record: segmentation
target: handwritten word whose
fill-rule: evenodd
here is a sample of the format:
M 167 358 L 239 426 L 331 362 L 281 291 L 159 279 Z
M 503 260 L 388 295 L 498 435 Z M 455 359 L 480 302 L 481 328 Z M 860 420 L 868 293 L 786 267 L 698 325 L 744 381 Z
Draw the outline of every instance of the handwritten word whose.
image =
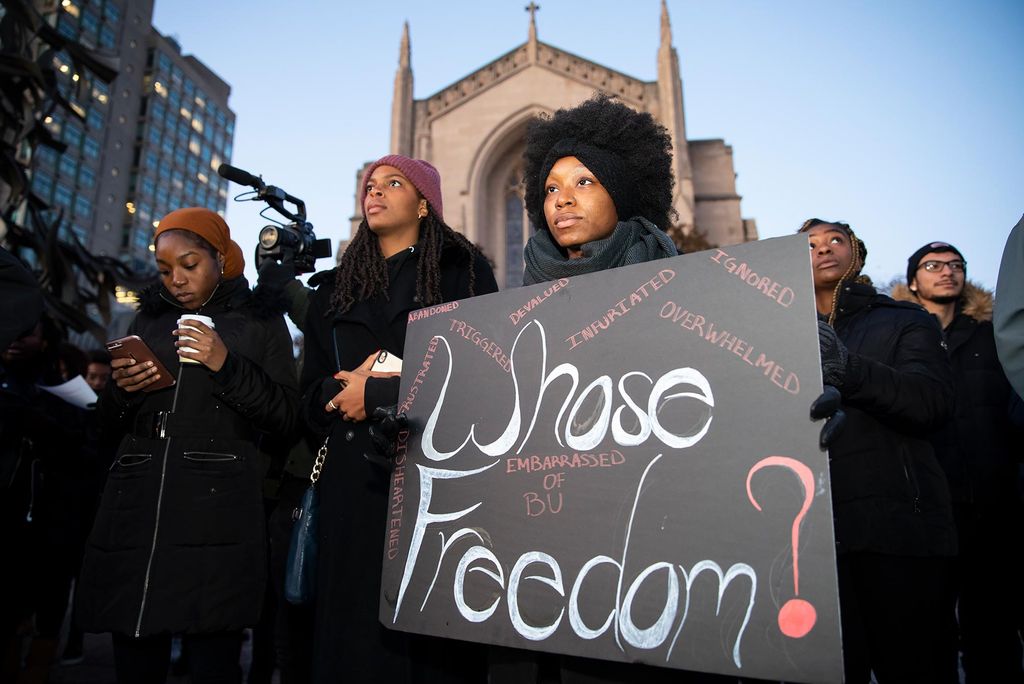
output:
M 627 314 L 635 306 L 650 297 L 651 292 L 655 291 L 667 284 L 676 276 L 675 271 L 668 269 L 663 269 L 655 276 L 642 284 L 627 296 L 621 299 L 600 318 L 567 338 L 565 342 L 570 344 L 570 350 L 597 336 L 602 330 L 606 330 L 619 318 Z
M 518 333 L 510 353 L 510 372 L 514 394 L 513 406 L 505 428 L 494 441 L 482 444 L 477 438 L 475 422 L 462 443 L 452 451 L 440 451 L 434 444 L 439 418 L 446 400 L 454 364 L 451 346 L 443 335 L 436 336 L 446 352 L 449 363 L 437 402 L 427 420 L 422 433 L 421 446 L 424 456 L 433 461 L 444 461 L 462 451 L 470 442 L 484 455 L 494 457 L 511 453 L 518 440 L 519 446 L 515 453 L 520 453 L 532 434 L 544 400 L 554 384 L 563 379 L 570 383 L 553 426 L 553 435 L 559 446 L 579 451 L 591 451 L 603 442 L 609 434 L 618 446 L 638 446 L 653 437 L 672 449 L 685 449 L 699 442 L 710 428 L 713 416 L 709 410 L 705 419 L 696 425 L 688 425 L 684 433 L 676 433 L 662 424 L 659 415 L 664 405 L 671 400 L 692 399 L 713 409 L 715 405 L 713 391 L 706 377 L 696 369 L 688 367 L 671 369 L 656 380 L 641 371 L 626 371 L 615 384 L 609 375 L 599 376 L 576 394 L 580 384 L 580 373 L 576 365 L 566 362 L 547 371 L 547 338 L 543 324 L 534 319 Z M 540 358 L 540 369 L 527 368 L 525 375 L 515 367 L 516 350 L 525 333 L 536 328 L 540 349 L 533 354 L 522 353 L 528 358 Z M 524 435 L 524 398 L 521 391 L 520 375 L 541 381 L 533 401 L 531 417 Z M 590 395 L 599 394 L 600 406 L 595 418 L 586 422 L 590 427 L 580 434 L 573 432 L 573 425 L 580 424 L 577 415 Z M 638 401 L 626 391 L 625 382 L 632 377 L 644 378 L 651 386 L 646 402 Z M 635 417 L 635 432 L 630 432 L 622 423 L 627 411 Z M 622 405 L 613 411 L 613 385 L 617 386 Z M 691 387 L 690 391 L 672 392 L 678 386 Z M 564 433 L 558 432 L 564 417 L 565 423 Z M 496 420 L 488 415 L 488 422 Z
M 456 319 L 450 319 L 451 323 L 450 332 L 456 332 L 479 348 L 507 372 L 510 372 L 509 358 L 497 344 L 482 334 L 482 332 L 471 326 L 464 321 Z
M 602 453 L 582 453 L 547 455 L 534 455 L 523 457 L 514 456 L 506 459 L 506 473 L 525 472 L 530 473 L 558 469 L 606 468 L 621 465 L 627 460 L 620 451 L 613 449 L 608 452 Z
M 659 317 L 678 323 L 681 328 L 695 332 L 711 344 L 731 352 L 749 365 L 760 370 L 775 385 L 791 394 L 800 394 L 800 381 L 796 373 L 788 372 L 775 361 L 770 359 L 763 352 L 754 357 L 755 346 L 724 329 L 717 329 L 715 323 L 709 321 L 702 315 L 691 312 L 674 301 L 667 301 L 662 307 L 659 313 Z
M 459 301 L 454 301 L 410 312 L 408 316 L 407 322 L 410 323 L 441 313 L 449 313 L 455 310 L 459 307 Z
M 399 406 L 399 412 L 408 412 L 411 408 L 430 368 L 431 362 L 437 349 L 438 341 L 438 337 L 433 337 L 428 344 L 428 349 L 424 356 L 420 369 L 418 369 L 411 386 L 405 398 Z
M 778 282 L 767 276 L 761 276 L 752 270 L 746 262 L 739 262 L 722 249 L 715 249 L 713 254 L 709 258 L 716 263 L 720 264 L 728 272 L 775 301 L 782 306 L 787 308 L 791 306 L 795 298 L 795 293 L 791 288 L 783 286 Z
M 556 281 L 540 294 L 533 297 L 521 307 L 509 314 L 509 318 L 513 325 L 517 325 L 525 317 L 535 308 L 541 304 L 553 294 L 564 287 L 569 283 L 568 279 L 563 278 Z

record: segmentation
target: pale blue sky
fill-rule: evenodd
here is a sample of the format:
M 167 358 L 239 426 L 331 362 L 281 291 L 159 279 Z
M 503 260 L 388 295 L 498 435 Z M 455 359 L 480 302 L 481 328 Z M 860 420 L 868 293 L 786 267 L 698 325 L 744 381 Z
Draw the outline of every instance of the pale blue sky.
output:
M 756 218 L 762 238 L 790 234 L 809 216 L 850 221 L 870 249 L 866 272 L 879 282 L 904 273 L 906 257 L 924 242 L 939 238 L 956 244 L 966 255 L 970 277 L 994 288 L 1002 244 L 1024 209 L 1024 0 L 815 2 L 808 0 L 668 1 L 683 77 L 689 138 L 724 138 L 733 148 L 744 217 Z M 416 98 L 424 98 L 525 41 L 529 22 L 522 0 L 376 3 L 248 0 L 157 0 L 154 24 L 232 84 L 230 104 L 237 116 L 233 163 L 304 199 L 318 236 L 335 240 L 348 234 L 357 167 L 388 152 L 392 89 L 403 20 L 410 23 Z M 657 0 L 627 2 L 541 0 L 537 20 L 540 40 L 643 80 L 655 80 L 660 8 Z M 256 204 L 229 203 L 228 220 L 249 260 L 261 225 Z

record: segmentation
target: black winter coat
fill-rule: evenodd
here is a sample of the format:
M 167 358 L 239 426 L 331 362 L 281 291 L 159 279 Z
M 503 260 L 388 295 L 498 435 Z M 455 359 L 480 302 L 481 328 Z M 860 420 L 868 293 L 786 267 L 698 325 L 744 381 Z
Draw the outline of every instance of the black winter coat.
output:
M 844 284 L 837 302 L 836 332 L 851 354 L 846 378 L 841 389 L 848 422 L 837 443 L 830 448 L 830 467 L 838 552 L 868 551 L 905 556 L 943 556 L 956 554 L 956 537 L 947 482 L 927 438 L 952 415 L 953 399 L 951 373 L 938 322 L 917 305 L 892 300 L 865 284 Z
M 374 453 L 367 422 L 348 423 L 322 409 L 335 390 L 324 399 L 321 382 L 339 370 L 351 370 L 362 364 L 370 354 L 382 349 L 398 356 L 403 356 L 408 313 L 421 307 L 414 299 L 418 251 L 406 250 L 388 259 L 390 297 L 358 302 L 343 314 L 328 314 L 335 279 L 331 273 L 311 296 L 306 323 L 305 361 L 302 374 L 303 410 L 308 424 L 321 438 L 329 434 L 329 449 L 318 485 L 320 492 L 320 536 L 314 657 L 314 682 L 400 682 L 409 680 L 417 656 L 409 651 L 417 648 L 404 633 L 384 629 L 378 619 L 381 574 L 385 540 L 390 472 L 363 457 Z M 470 297 L 468 257 L 459 249 L 448 247 L 441 254 L 441 294 L 444 302 Z M 369 417 L 375 407 L 396 404 L 399 391 L 399 379 L 370 379 L 366 382 L 366 412 Z M 474 262 L 476 296 L 497 291 L 496 281 L 487 262 L 479 258 Z M 441 659 L 454 642 L 424 650 L 423 657 Z M 460 657 L 455 656 L 447 665 L 458 665 Z
M 257 449 L 265 435 L 291 432 L 297 420 L 297 392 L 291 340 L 282 315 L 264 309 L 241 277 L 223 283 L 200 311 L 185 312 L 164 289 L 148 291 L 128 333 L 139 335 L 177 378 L 177 385 L 150 393 L 125 393 L 111 382 L 99 405 L 107 425 L 126 432 L 110 472 L 86 551 L 77 593 L 79 618 L 86 630 L 144 636 L 165 633 L 208 633 L 239 629 L 257 622 L 264 591 L 266 558 L 262 486 L 264 467 Z M 183 312 L 209 315 L 229 352 L 223 367 L 216 373 L 199 364 L 179 364 L 172 333 Z M 169 412 L 161 434 L 161 412 Z
M 992 297 L 990 293 L 967 282 L 954 318 L 944 332 L 954 377 L 955 399 L 954 420 L 947 423 L 934 435 L 933 446 L 949 482 L 954 504 L 972 504 L 979 512 L 1006 513 L 1017 508 L 1017 477 L 1018 461 L 1024 453 L 1024 432 L 1010 421 L 1010 412 L 1015 396 L 997 356 L 992 321 Z M 913 295 L 904 285 L 893 290 L 894 298 L 912 300 Z

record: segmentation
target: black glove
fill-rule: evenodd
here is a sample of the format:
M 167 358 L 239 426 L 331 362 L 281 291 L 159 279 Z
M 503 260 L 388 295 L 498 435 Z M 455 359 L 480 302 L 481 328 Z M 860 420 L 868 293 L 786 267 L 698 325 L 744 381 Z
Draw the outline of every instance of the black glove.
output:
M 408 418 L 406 412 L 397 412 L 397 405 L 386 407 L 376 407 L 371 417 L 372 422 L 367 429 L 375 450 L 374 454 L 363 454 L 367 461 L 390 471 L 397 453 L 397 439 L 400 432 L 408 428 Z
M 819 319 L 818 323 L 819 343 L 823 383 L 827 385 L 842 387 L 845 379 L 849 356 L 845 346 L 836 334 L 833 328 Z
M 841 394 L 834 386 L 825 384 L 821 395 L 815 399 L 810 408 L 810 416 L 812 420 L 827 419 L 822 427 L 819 438 L 819 443 L 822 449 L 826 448 L 832 444 L 841 433 L 845 425 L 846 415 L 841 408 Z
M 257 286 L 274 293 L 281 293 L 289 282 L 295 279 L 296 275 L 294 265 L 289 262 L 279 262 L 271 258 L 266 258 L 259 267 Z

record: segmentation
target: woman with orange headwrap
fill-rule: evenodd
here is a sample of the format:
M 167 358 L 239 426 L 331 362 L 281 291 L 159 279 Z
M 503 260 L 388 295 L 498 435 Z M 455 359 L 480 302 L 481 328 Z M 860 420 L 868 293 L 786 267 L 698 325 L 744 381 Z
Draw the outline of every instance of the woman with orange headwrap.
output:
M 258 450 L 265 435 L 290 433 L 296 421 L 297 392 L 290 337 L 281 314 L 261 305 L 242 275 L 244 260 L 222 217 L 201 207 L 173 211 L 161 220 L 153 241 L 160 282 L 141 295 L 139 312 L 128 331 L 142 338 L 173 376 L 176 383 L 153 391 L 164 378 L 153 363 L 114 358 L 111 381 L 98 406 L 105 421 L 125 433 L 110 473 L 87 549 L 77 591 L 80 620 L 87 631 L 113 632 L 118 682 L 165 682 L 172 634 L 184 634 L 193 682 L 238 682 L 241 630 L 257 621 L 264 591 L 266 558 L 262 489 L 264 469 Z

